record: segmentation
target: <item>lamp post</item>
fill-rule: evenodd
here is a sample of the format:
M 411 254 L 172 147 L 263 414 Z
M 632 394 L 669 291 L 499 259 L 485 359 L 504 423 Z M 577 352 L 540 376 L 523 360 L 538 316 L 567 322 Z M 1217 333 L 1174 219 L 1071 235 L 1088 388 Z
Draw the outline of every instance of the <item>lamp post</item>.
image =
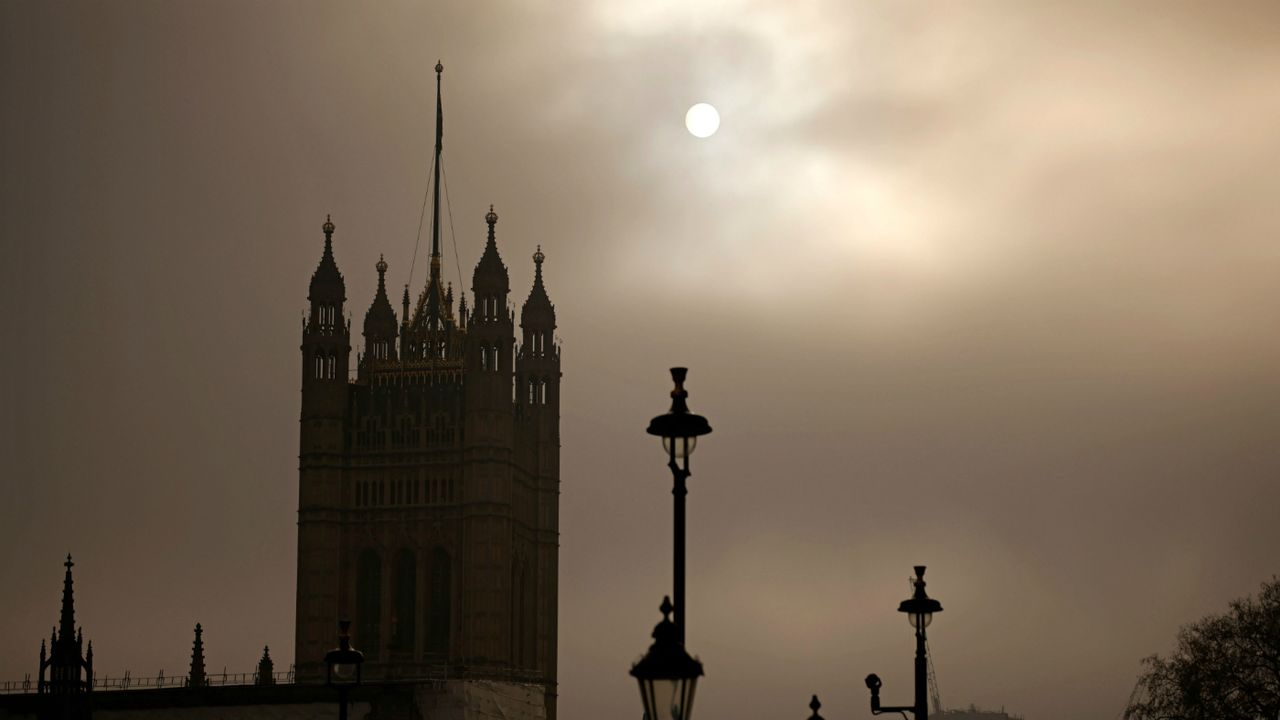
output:
M 690 413 L 686 402 L 688 394 L 683 385 L 688 368 L 677 367 L 669 369 L 675 386 L 671 393 L 672 403 L 670 411 L 651 420 L 647 429 L 648 434 L 660 436 L 669 459 L 668 466 L 673 474 L 674 524 L 673 563 L 674 567 L 673 593 L 674 597 L 674 622 L 678 642 L 683 643 L 685 639 L 685 513 L 687 489 L 686 480 L 690 476 L 689 459 L 697 444 L 697 438 L 710 433 L 712 429 L 704 417 Z
M 710 433 L 712 429 L 705 418 L 689 412 L 687 404 L 688 393 L 683 386 L 688 368 L 671 368 L 674 385 L 671 408 L 666 414 L 653 418 L 646 429 L 649 434 L 661 437 L 673 478 L 674 524 L 673 563 L 673 581 L 674 607 L 670 597 L 665 597 L 661 607 L 663 618 L 651 634 L 654 641 L 645 656 L 632 667 L 631 674 L 639 684 L 646 720 L 690 720 L 697 681 L 703 674 L 702 664 L 685 650 L 685 541 L 687 480 L 690 475 L 689 460 L 699 437 Z
M 932 615 L 944 609 L 938 601 L 927 596 L 923 577 L 926 566 L 915 566 L 914 592 L 912 597 L 900 603 L 898 611 L 907 614 L 909 622 L 915 630 L 916 642 L 915 673 L 915 701 L 913 706 L 881 706 L 879 692 L 882 682 L 876 674 L 869 674 L 864 681 L 871 693 L 871 710 L 873 714 L 892 712 L 903 713 L 912 712 L 917 720 L 928 720 L 927 689 L 927 654 L 925 628 L 931 623 Z
M 325 654 L 325 662 L 327 666 L 327 686 L 337 688 L 339 695 L 339 720 L 347 720 L 347 702 L 349 689 L 360 685 L 363 654 L 351 648 L 349 633 L 350 620 L 340 620 L 339 647 Z

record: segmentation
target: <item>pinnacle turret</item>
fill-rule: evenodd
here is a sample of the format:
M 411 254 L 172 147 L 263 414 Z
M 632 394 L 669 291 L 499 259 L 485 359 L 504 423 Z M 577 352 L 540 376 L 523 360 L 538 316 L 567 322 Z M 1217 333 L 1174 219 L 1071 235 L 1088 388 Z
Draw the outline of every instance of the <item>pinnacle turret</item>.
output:
M 256 685 L 271 685 L 275 684 L 274 673 L 274 665 L 269 653 L 269 647 L 264 645 L 264 650 L 262 656 L 259 660 L 256 681 Z
M 64 563 L 65 571 L 59 625 L 53 628 L 47 648 L 43 641 L 41 646 L 38 692 L 56 694 L 64 696 L 90 692 L 91 688 L 92 668 L 92 643 L 90 643 L 87 657 L 84 651 L 84 639 L 82 630 L 75 625 L 74 600 L 72 570 L 74 564 L 69 553 Z
M 472 289 L 475 294 L 474 319 L 483 322 L 493 322 L 501 319 L 506 313 L 506 297 L 509 292 L 509 273 L 501 259 L 496 244 L 496 232 L 495 228 L 498 217 L 491 206 L 485 217 L 488 228 L 488 235 L 485 248 L 474 270 Z
M 197 623 L 194 630 L 194 637 L 190 668 L 188 679 L 188 686 L 194 688 L 204 687 L 207 683 L 202 635 L 202 624 Z
M 386 292 L 385 277 L 388 266 L 382 257 L 374 268 L 378 271 L 378 285 L 374 300 L 366 313 L 364 324 L 364 335 L 367 354 L 376 359 L 389 359 L 393 354 L 394 341 L 398 334 L 397 320 Z
M 326 221 L 322 227 L 325 238 L 324 247 L 320 261 L 312 277 L 310 287 L 310 299 L 314 302 L 322 301 L 340 303 L 345 300 L 345 283 L 336 263 L 333 251 L 333 235 L 335 228 L 330 216 L 326 216 Z
M 547 329 L 555 329 L 555 311 L 546 291 L 543 280 L 542 267 L 546 257 L 539 244 L 532 258 L 535 264 L 535 279 L 529 295 L 522 307 L 521 320 L 521 326 L 527 328 L 534 326 Z

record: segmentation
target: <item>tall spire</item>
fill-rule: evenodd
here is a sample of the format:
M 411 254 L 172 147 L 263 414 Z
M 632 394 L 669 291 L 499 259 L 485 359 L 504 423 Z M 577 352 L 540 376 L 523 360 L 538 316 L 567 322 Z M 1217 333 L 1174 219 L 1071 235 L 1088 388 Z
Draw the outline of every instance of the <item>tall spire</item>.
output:
M 432 188 L 433 194 L 432 211 L 430 271 L 426 287 L 419 297 L 411 325 L 416 329 L 428 328 L 433 330 L 438 329 L 444 324 L 446 319 L 444 309 L 445 302 L 443 285 L 441 281 L 441 261 L 440 242 L 441 212 L 440 202 L 441 188 L 443 133 L 442 85 L 443 65 L 438 61 L 435 67 L 437 74 L 436 130 Z
M 92 688 L 92 646 L 90 642 L 88 657 L 84 653 L 84 636 L 75 625 L 72 571 L 74 564 L 69 553 L 64 564 L 66 569 L 62 599 L 61 615 L 58 627 L 53 628 L 47 654 L 42 643 L 38 692 L 62 695 L 69 695 L 89 692 Z M 57 717 L 88 717 L 78 712 L 64 713 Z
M 432 240 L 432 245 L 430 271 L 432 283 L 438 283 L 440 275 L 441 259 L 439 239 L 440 231 L 440 189 L 443 128 L 442 93 L 442 79 L 443 65 L 439 60 L 435 67 L 437 74 L 436 130 L 435 139 L 433 199 Z
M 195 688 L 204 687 L 207 683 L 205 671 L 205 663 L 201 624 L 197 623 L 194 631 L 195 635 L 193 645 L 188 683 L 189 687 Z
M 74 564 L 69 553 L 64 564 L 66 568 L 63 590 L 59 632 L 60 639 L 65 642 L 75 637 L 75 630 L 74 607 L 72 569 Z

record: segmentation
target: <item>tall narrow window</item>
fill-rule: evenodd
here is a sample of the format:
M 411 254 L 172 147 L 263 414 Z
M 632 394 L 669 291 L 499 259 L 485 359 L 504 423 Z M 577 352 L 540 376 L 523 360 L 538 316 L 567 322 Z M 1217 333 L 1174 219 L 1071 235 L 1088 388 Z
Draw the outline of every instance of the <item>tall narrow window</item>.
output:
M 437 547 L 432 550 L 430 566 L 428 636 L 427 641 L 427 652 L 436 655 L 447 656 L 449 652 L 451 620 L 451 572 L 449 555 L 443 548 Z
M 397 555 L 395 565 L 394 613 L 392 617 L 392 631 L 394 646 L 400 651 L 412 651 L 414 646 L 416 622 L 416 561 L 414 553 L 407 549 L 402 549 Z
M 539 400 L 540 404 L 545 405 L 547 402 L 547 381 L 544 379 L 539 382 Z
M 353 642 L 365 653 L 365 657 L 377 657 L 380 646 L 381 574 L 380 558 L 375 550 L 367 549 L 360 554 L 357 564 L 356 623 L 356 636 Z
M 327 366 L 327 379 L 335 379 L 336 363 L 336 359 L 334 355 L 329 355 L 326 360 Z
M 528 392 L 529 396 L 528 401 L 530 405 L 536 404 L 537 400 L 537 387 L 535 379 L 530 379 L 528 383 Z
M 322 355 L 318 354 L 314 357 L 315 363 L 315 379 L 323 379 L 324 375 L 324 359 Z

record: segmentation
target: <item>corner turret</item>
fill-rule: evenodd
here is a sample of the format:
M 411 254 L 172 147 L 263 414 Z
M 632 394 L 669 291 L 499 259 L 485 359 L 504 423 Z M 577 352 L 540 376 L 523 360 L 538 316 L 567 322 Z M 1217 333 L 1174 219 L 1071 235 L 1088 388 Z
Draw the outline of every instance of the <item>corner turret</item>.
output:
M 340 417 L 345 398 L 350 348 L 350 327 L 342 315 L 345 298 L 345 284 L 333 254 L 333 235 L 336 227 L 328 216 L 322 227 L 325 239 L 321 260 L 311 279 L 309 295 L 310 313 L 304 325 L 301 348 L 303 365 L 303 419 L 310 417 Z
M 512 319 L 507 307 L 507 297 L 510 291 L 508 271 L 499 254 L 496 243 L 496 225 L 498 216 L 491 205 L 485 216 L 488 229 L 486 246 L 473 272 L 472 290 L 474 294 L 474 304 L 469 315 L 469 343 L 471 350 L 468 354 L 468 367 L 497 375 L 504 374 L 509 378 L 512 368 L 509 363 L 514 331 Z
M 522 343 L 517 361 L 517 385 L 519 402 L 529 407 L 553 406 L 558 408 L 558 389 L 560 373 L 560 352 L 554 341 L 554 333 L 556 326 L 555 309 L 548 296 L 543 279 L 542 267 L 546 257 L 539 245 L 532 257 L 535 265 L 535 279 L 529 295 L 522 307 L 521 315 Z

